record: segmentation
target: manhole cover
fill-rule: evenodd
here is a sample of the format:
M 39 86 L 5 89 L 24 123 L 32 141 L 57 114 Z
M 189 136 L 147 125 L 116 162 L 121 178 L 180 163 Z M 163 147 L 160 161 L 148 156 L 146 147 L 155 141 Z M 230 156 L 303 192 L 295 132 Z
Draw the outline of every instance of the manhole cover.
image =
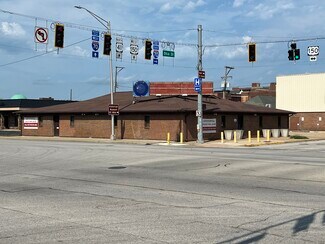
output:
M 107 168 L 109 169 L 124 169 L 127 167 L 123 166 L 113 166 L 111 167 Z

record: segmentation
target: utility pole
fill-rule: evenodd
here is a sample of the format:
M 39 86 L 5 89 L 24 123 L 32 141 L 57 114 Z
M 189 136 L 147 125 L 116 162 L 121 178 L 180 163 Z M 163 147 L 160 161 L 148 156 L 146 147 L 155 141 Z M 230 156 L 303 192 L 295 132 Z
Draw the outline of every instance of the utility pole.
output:
M 224 81 L 223 97 L 223 99 L 226 99 L 226 94 L 227 80 L 228 78 L 232 78 L 232 76 L 228 76 L 228 75 L 233 68 L 234 70 L 234 67 L 225 66 L 225 76 L 223 77 L 221 77 Z
M 110 21 L 107 21 L 101 17 L 89 10 L 88 9 L 81 6 L 73 6 L 78 9 L 82 9 L 89 13 L 92 17 L 93 17 L 102 25 L 106 28 L 108 34 L 111 34 L 111 26 Z M 109 63 L 110 77 L 110 100 L 111 104 L 114 104 L 114 89 L 113 74 L 112 55 L 112 51 L 109 55 L 109 60 L 108 58 Z M 111 116 L 111 134 L 110 138 L 111 140 L 115 140 L 115 132 L 114 117 L 115 117 L 112 113 Z
M 203 118 L 202 99 L 202 89 L 203 85 L 201 81 L 201 88 L 199 93 L 198 94 L 198 115 L 197 113 L 198 120 L 197 129 L 198 133 L 197 137 L 197 143 L 203 144 L 204 143 L 203 136 Z M 198 72 L 203 70 L 202 63 L 202 54 L 203 56 L 202 47 L 202 25 L 198 25 L 198 64 L 197 66 Z
M 125 68 L 126 67 L 122 67 L 116 66 L 115 69 L 115 76 L 114 89 L 114 93 L 116 93 L 116 90 L 118 86 L 117 83 L 117 77 L 119 72 Z

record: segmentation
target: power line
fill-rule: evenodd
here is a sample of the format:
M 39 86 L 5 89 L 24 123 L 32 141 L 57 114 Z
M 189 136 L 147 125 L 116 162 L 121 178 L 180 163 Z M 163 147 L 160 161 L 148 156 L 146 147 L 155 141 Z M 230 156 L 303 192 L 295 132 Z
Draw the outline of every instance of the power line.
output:
M 78 29 L 89 31 L 91 31 L 95 29 L 103 31 L 104 32 L 108 31 L 106 29 L 90 26 L 67 22 L 62 22 L 57 20 L 49 19 L 41 17 L 23 14 L 0 9 L 0 12 L 6 13 L 7 14 L 14 15 L 22 17 L 31 19 L 40 20 L 56 23 L 60 22 L 64 24 L 68 27 Z M 117 32 L 144 33 L 148 34 L 153 33 L 159 33 L 178 32 L 182 32 L 196 30 L 196 29 L 191 28 L 193 29 L 188 29 L 166 30 L 144 31 L 127 30 L 123 30 L 113 29 L 116 32 L 111 34 L 114 36 L 118 36 L 132 39 L 133 38 L 141 40 L 145 40 L 149 38 L 147 37 L 138 37 L 119 33 L 115 33 Z M 174 45 L 187 46 L 197 46 L 197 44 L 188 43 L 172 42 L 176 44 Z M 164 40 L 158 40 L 156 41 L 163 42 L 167 42 Z
M 57 52 L 57 49 L 54 49 L 54 50 L 43 53 L 36 55 L 26 58 L 15 61 L 0 65 L 0 68 L 3 67 L 22 62 L 33 59 L 43 56 L 56 52 Z M 87 39 L 82 40 L 71 44 L 66 46 L 66 48 L 70 47 L 75 45 L 89 40 L 91 38 L 87 38 Z
M 267 41 L 263 41 L 255 42 L 253 43 L 260 44 L 268 44 L 285 43 L 289 43 L 293 41 L 296 42 L 314 41 L 320 40 L 324 40 L 325 38 L 325 37 L 312 37 L 314 38 L 310 38 L 292 39 L 283 40 Z M 224 44 L 206 45 L 204 46 L 207 48 L 219 47 L 236 46 L 245 46 L 249 44 L 249 42 L 245 43 L 238 43 Z
M 320 37 L 298 38 L 287 39 L 283 40 L 256 41 L 255 44 L 267 44 L 288 43 L 293 41 L 298 42 L 324 40 L 325 37 Z M 191 31 L 198 30 L 193 28 L 189 28 L 189 29 L 167 30 L 144 31 L 128 30 L 121 30 L 115 29 L 113 30 L 119 32 L 140 33 L 152 34 L 155 33 L 165 33 L 176 32 Z M 27 18 L 47 21 L 56 23 L 60 21 L 35 16 L 18 13 L 0 9 L 0 12 Z M 65 24 L 68 27 L 73 28 L 90 31 L 94 29 L 98 29 L 103 31 L 107 31 L 102 28 L 95 27 L 84 25 L 66 22 L 60 22 Z M 236 46 L 245 46 L 249 43 L 230 43 L 226 44 L 212 44 L 204 45 L 204 48 L 227 47 Z M 141 40 L 145 40 L 149 37 L 140 37 L 118 33 L 112 33 L 112 35 L 117 36 L 128 38 L 132 39 L 133 38 Z M 183 46 L 188 46 L 197 47 L 197 44 L 192 43 L 172 42 L 176 45 Z M 206 32 L 211 32 L 220 33 L 220 31 L 208 30 L 203 30 Z M 166 42 L 166 40 L 156 40 L 162 42 Z M 277 38 L 275 37 L 267 37 L 270 38 Z M 227 34 L 232 34 L 231 32 Z

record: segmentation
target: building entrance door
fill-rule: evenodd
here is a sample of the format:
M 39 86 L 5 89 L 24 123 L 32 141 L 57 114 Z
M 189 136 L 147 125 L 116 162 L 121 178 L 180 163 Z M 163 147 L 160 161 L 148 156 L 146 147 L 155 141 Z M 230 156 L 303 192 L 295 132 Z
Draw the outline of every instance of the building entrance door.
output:
M 55 116 L 53 117 L 54 131 L 54 136 L 59 136 L 59 116 Z

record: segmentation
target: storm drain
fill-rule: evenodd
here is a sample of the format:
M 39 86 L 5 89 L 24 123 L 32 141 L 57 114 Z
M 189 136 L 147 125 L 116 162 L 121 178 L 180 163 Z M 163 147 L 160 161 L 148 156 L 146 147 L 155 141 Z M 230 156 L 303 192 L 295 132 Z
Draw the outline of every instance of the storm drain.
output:
M 123 166 L 113 166 L 111 167 L 107 168 L 109 169 L 124 169 L 127 167 Z

